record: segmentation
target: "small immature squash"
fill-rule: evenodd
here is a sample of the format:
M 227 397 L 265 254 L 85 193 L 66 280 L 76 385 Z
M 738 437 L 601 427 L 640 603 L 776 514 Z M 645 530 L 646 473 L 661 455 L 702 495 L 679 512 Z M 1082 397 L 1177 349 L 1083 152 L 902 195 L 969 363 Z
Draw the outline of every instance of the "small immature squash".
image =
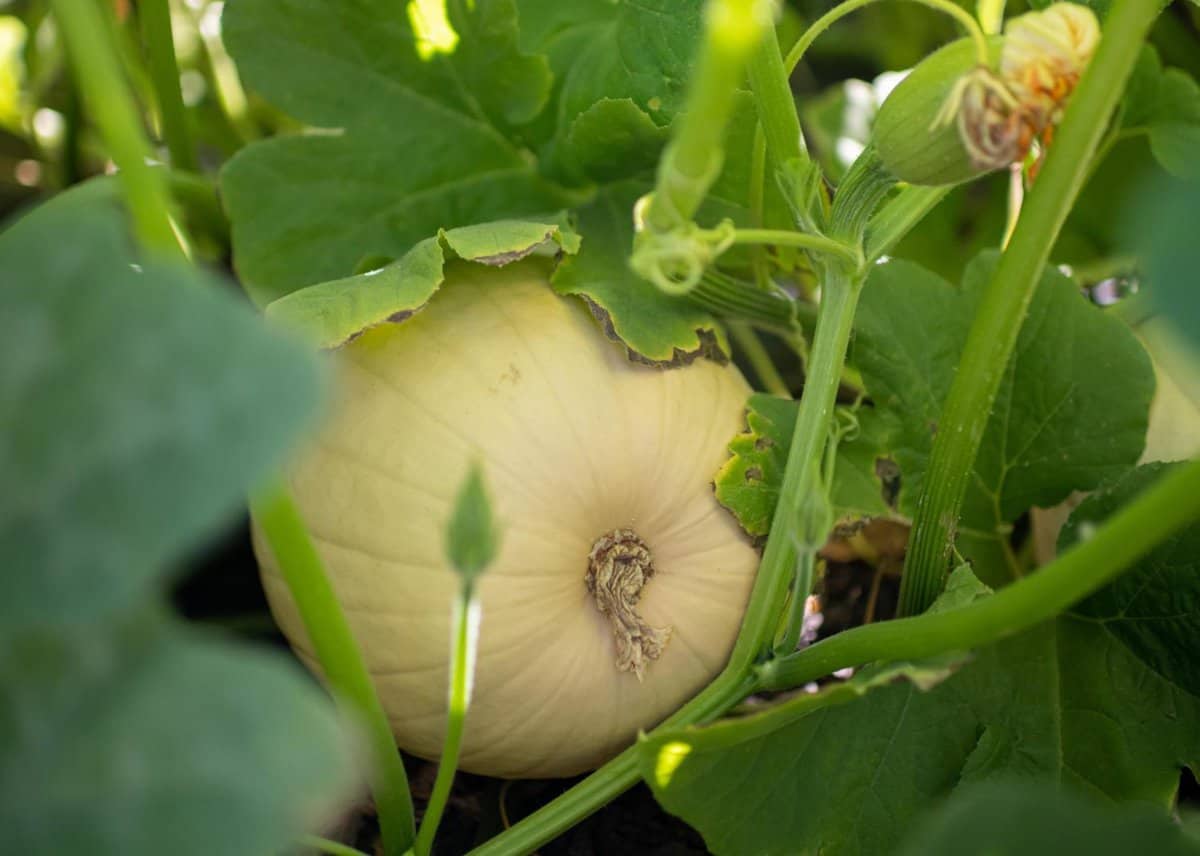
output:
M 443 530 L 457 486 L 474 458 L 481 461 L 503 537 L 497 560 L 479 580 L 482 620 L 476 677 L 461 761 L 464 770 L 506 777 L 566 776 L 598 766 L 681 705 L 723 667 L 735 638 L 758 562 L 757 552 L 713 495 L 712 479 L 741 423 L 748 386 L 735 368 L 704 360 L 670 371 L 634 364 L 601 333 L 580 302 L 551 292 L 544 261 L 528 260 L 498 270 L 455 262 L 429 306 L 407 321 L 370 328 L 340 351 L 336 416 L 291 471 L 291 486 L 364 654 L 400 746 L 421 757 L 437 758 L 445 728 L 451 605 L 460 583 L 443 558 Z M 265 586 L 276 619 L 305 661 L 315 668 L 312 648 L 269 549 L 255 537 Z

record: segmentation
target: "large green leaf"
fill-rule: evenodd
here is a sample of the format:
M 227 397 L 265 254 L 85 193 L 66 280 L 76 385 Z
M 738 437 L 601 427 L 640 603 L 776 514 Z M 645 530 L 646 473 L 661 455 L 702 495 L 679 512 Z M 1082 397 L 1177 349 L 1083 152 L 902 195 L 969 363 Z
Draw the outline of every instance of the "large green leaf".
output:
M 328 131 L 272 139 L 244 148 L 222 171 L 222 193 L 231 215 L 237 270 L 250 291 L 262 304 L 304 285 L 346 276 L 364 256 L 398 256 L 437 231 L 492 220 L 552 213 L 575 198 L 538 176 L 533 162 L 482 105 L 497 107 L 507 116 L 526 116 L 530 107 L 513 101 L 530 69 L 514 58 L 511 2 L 480 0 L 460 49 L 448 58 L 437 55 L 422 60 L 403 4 L 372 0 L 333 4 L 313 0 L 246 0 L 228 5 L 223 21 L 225 38 L 247 84 L 300 120 Z M 499 64 L 504 72 L 512 71 L 513 95 L 501 99 L 489 85 L 491 62 L 479 59 L 496 51 L 516 64 Z
M 1152 853 L 1156 856 L 1198 856 L 1200 845 L 1186 837 L 1176 823 L 1161 813 L 1142 808 L 1124 808 L 1116 810 L 1083 799 L 1044 782 L 1011 781 L 990 783 L 966 790 L 950 799 L 910 835 L 901 851 L 904 856 L 1084 856 L 1127 856 L 1131 853 Z
M 352 795 L 351 748 L 322 692 L 294 665 L 278 657 L 185 633 L 146 616 L 122 625 L 58 633 L 30 632 L 0 647 L 0 850 L 6 853 L 114 856 L 151 856 L 155 854 L 253 856 L 280 851 L 298 834 L 334 819 L 331 811 Z
M 654 755 L 643 756 L 643 771 L 663 806 L 698 828 L 715 853 L 777 853 L 868 854 L 890 851 L 924 806 L 964 784 L 1000 778 L 1044 779 L 1110 800 L 1149 803 L 1165 811 L 1173 802 L 1181 766 L 1200 764 L 1200 698 L 1180 684 L 1190 673 L 1180 658 L 1197 658 L 1194 633 L 1175 661 L 1156 660 L 1138 647 L 1145 642 L 1113 624 L 1112 610 L 1137 604 L 1136 618 L 1165 645 L 1179 640 L 1177 613 L 1200 614 L 1196 585 L 1200 556 L 1194 546 L 1200 527 L 1194 527 L 1169 551 L 1169 561 L 1156 552 L 1074 613 L 977 652 L 974 660 L 927 694 L 903 684 L 881 687 L 866 698 L 790 720 L 780 717 L 778 730 L 748 729 L 740 736 L 738 720 L 715 725 L 725 734 L 719 744 L 706 744 L 705 729 L 665 735 L 661 740 L 686 743 L 665 782 L 654 779 Z M 1099 508 L 1125 501 L 1148 476 L 1140 474 L 1117 486 Z M 1163 590 L 1190 576 L 1182 592 Z M 1081 519 L 1093 520 L 1097 510 L 1085 510 Z
M 981 560 L 1001 549 L 1011 522 L 1034 505 L 1051 507 L 1074 491 L 1090 489 L 1134 466 L 1143 448 L 1155 377 L 1149 360 L 1137 339 L 1122 323 L 1089 304 L 1065 275 L 1045 270 L 1011 358 L 977 456 L 958 531 L 960 548 Z M 895 262 L 877 267 L 865 288 L 857 320 L 854 358 L 876 409 L 862 416 L 864 424 L 879 418 L 887 452 L 901 468 L 900 509 L 910 515 L 920 490 L 938 420 L 973 317 L 998 261 L 995 253 L 979 256 L 967 269 L 961 290 L 909 263 Z
M 350 747 L 327 698 L 292 662 L 193 635 L 163 619 L 154 582 L 240 507 L 243 495 L 280 462 L 288 444 L 312 419 L 319 377 L 308 349 L 264 330 L 261 320 L 209 276 L 134 254 L 110 185 L 91 183 L 37 210 L 0 235 L 0 262 L 7 276 L 0 294 L 0 483 L 0 552 L 5 564 L 5 589 L 0 604 L 0 852 L 119 856 L 225 853 L 249 856 L 280 851 L 302 832 L 328 820 L 353 785 Z
M 1128 84 L 1120 115 L 1122 135 L 1148 134 L 1153 157 L 1169 172 L 1179 177 L 1200 178 L 1200 85 L 1185 71 L 1173 68 L 1164 68 L 1156 50 L 1148 45 L 1143 51 Z
M 396 262 L 366 273 L 301 289 L 268 305 L 267 316 L 295 330 L 319 348 L 335 348 L 376 324 L 401 322 L 424 307 L 444 281 L 446 263 L 455 258 L 492 266 L 504 266 L 551 245 L 568 254 L 578 251 L 579 238 L 572 230 L 555 223 L 538 223 L 523 221 L 503 221 L 440 231 L 436 237 L 421 241 Z
M 644 187 L 627 183 L 606 188 L 594 202 L 579 212 L 577 227 L 583 239 L 579 253 L 563 260 L 554 274 L 553 285 L 559 293 L 580 295 L 611 339 L 622 343 L 631 360 L 659 366 L 680 366 L 702 356 L 724 361 L 728 358 L 729 348 L 723 332 L 711 314 L 686 299 L 667 295 L 632 272 L 627 261 L 633 238 L 632 206 Z
M 653 0 L 637 3 L 626 0 L 577 0 L 568 4 L 549 0 L 518 0 L 522 50 L 546 55 L 556 80 L 551 131 L 550 169 L 568 176 L 601 181 L 633 176 L 638 170 L 652 167 L 666 138 L 665 129 L 683 106 L 692 58 L 702 32 L 702 0 Z
M 1140 562 L 1138 574 L 1126 574 L 1075 607 L 1075 614 L 1096 621 L 1113 640 L 1134 654 L 1148 669 L 1200 700 L 1200 574 L 1200 527 L 1192 527 L 1160 544 Z M 1059 539 L 1060 552 L 1085 537 L 1125 502 L 1150 485 L 1169 467 L 1165 465 L 1147 465 L 1135 470 L 1110 489 L 1090 497 L 1075 510 Z
M 0 293 L 0 409 L 5 427 L 0 441 L 0 553 L 7 567 L 5 596 L 0 599 L 0 626 L 5 632 L 28 623 L 67 622 L 121 608 L 142 597 L 163 563 L 194 547 L 235 511 L 244 493 L 281 461 L 288 442 L 309 422 L 317 400 L 316 367 L 302 346 L 265 333 L 259 319 L 215 281 L 184 268 L 136 258 L 114 206 L 77 204 L 99 194 L 91 187 L 39 209 L 0 235 L 0 258 L 6 282 Z
M 1131 232 L 1143 261 L 1151 301 L 1191 350 L 1194 363 L 1200 361 L 1200 285 L 1195 277 L 1200 265 L 1200 248 L 1195 239 L 1195 222 L 1200 213 L 1200 182 L 1159 181 L 1145 186 L 1127 217 L 1126 228 Z M 1200 159 L 1200 146 L 1195 155 Z
M 1047 269 L 1029 311 L 980 448 L 959 531 L 960 547 L 981 561 L 997 552 L 1011 522 L 1034 505 L 1052 506 L 1076 490 L 1088 490 L 1134 466 L 1142 450 L 1155 377 L 1146 353 L 1124 324 L 1088 303 L 1068 278 Z M 970 264 L 959 289 L 911 262 L 894 261 L 876 267 L 865 288 L 857 318 L 853 356 L 874 406 L 858 411 L 859 431 L 841 443 L 835 477 L 835 501 L 844 509 L 872 515 L 890 511 L 878 465 L 899 464 L 901 487 L 895 511 L 910 517 L 923 479 L 936 426 L 972 319 L 996 264 L 996 254 L 985 253 Z M 761 534 L 773 511 L 794 420 L 795 403 L 754 398 L 749 433 L 734 440 L 734 458 L 718 476 L 718 496 L 753 534 Z

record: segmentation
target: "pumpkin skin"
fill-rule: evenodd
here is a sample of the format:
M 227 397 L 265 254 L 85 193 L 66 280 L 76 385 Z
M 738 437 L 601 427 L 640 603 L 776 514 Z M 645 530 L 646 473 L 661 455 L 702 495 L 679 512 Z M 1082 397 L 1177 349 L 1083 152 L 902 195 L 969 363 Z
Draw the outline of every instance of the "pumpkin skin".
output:
M 444 559 L 443 531 L 455 492 L 473 459 L 481 461 L 502 538 L 499 554 L 477 584 L 483 612 L 476 673 L 460 764 L 467 771 L 503 777 L 570 776 L 605 762 L 702 688 L 726 664 L 758 565 L 758 553 L 714 496 L 711 481 L 741 423 L 749 387 L 735 368 L 703 360 L 669 371 L 635 364 L 602 335 L 579 301 L 552 293 L 546 260 L 531 259 L 498 269 L 452 262 L 443 286 L 425 309 L 402 323 L 373 327 L 340 350 L 336 415 L 290 472 L 290 485 L 363 652 L 400 747 L 424 758 L 438 758 L 445 729 L 451 606 L 461 584 Z M 642 588 L 635 610 L 650 628 L 671 630 L 660 657 L 644 661 L 643 676 L 620 669 L 611 618 L 601 613 L 585 579 L 596 540 L 619 530 L 634 530 L 651 554 L 655 571 Z M 272 612 L 301 657 L 315 671 L 311 645 L 269 549 L 256 531 L 255 546 Z

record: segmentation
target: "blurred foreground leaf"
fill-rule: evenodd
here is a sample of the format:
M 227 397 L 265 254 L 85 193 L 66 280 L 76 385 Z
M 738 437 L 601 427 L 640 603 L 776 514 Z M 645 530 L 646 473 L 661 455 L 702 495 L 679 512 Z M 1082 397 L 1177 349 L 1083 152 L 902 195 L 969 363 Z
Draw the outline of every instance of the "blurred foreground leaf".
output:
M 277 852 L 303 831 L 329 819 L 353 786 L 350 744 L 327 699 L 293 662 L 194 634 L 166 618 L 156 596 L 166 570 L 237 510 L 245 493 L 278 464 L 288 445 L 312 417 L 318 390 L 316 366 L 304 348 L 267 332 L 247 307 L 196 271 L 136 257 L 113 197 L 92 185 L 57 198 L 0 234 L 0 343 L 0 561 L 4 566 L 4 597 L 0 599 L 0 853 L 138 856 L 161 853 L 248 856 Z
M 1156 856 L 1199 856 L 1200 844 L 1186 837 L 1176 824 L 1162 814 L 1143 807 L 1111 810 L 1044 782 L 1011 781 L 991 783 L 962 791 L 917 827 L 902 851 L 902 856 L 1128 856 L 1133 853 L 1152 853 Z

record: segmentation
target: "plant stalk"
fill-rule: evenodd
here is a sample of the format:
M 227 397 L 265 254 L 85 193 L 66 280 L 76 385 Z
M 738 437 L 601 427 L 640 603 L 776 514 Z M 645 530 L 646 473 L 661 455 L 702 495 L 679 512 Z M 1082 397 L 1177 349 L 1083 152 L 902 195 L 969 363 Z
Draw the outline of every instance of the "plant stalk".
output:
M 111 37 L 112 29 L 101 6 L 92 0 L 51 0 L 52 9 L 66 45 L 77 87 L 115 162 L 138 240 L 151 252 L 185 261 L 188 257 L 171 220 L 169 198 L 163 174 L 151 167 L 152 150 L 142 130 L 141 120 L 120 65 Z
M 860 666 L 874 661 L 918 659 L 949 651 L 971 649 L 1030 628 L 1053 617 L 1116 577 L 1126 568 L 1180 529 L 1200 519 L 1200 460 L 1177 467 L 1106 521 L 1089 540 L 1079 542 L 1049 565 L 990 596 L 955 610 L 861 626 L 838 634 L 794 654 L 764 663 L 759 669 L 762 689 L 782 690 L 802 685 L 842 668 Z
M 791 393 L 786 383 L 780 375 L 765 347 L 751 326 L 743 322 L 731 322 L 729 326 L 730 332 L 749 362 L 765 391 L 784 398 L 791 398 Z
M 774 639 L 782 608 L 797 567 L 796 529 L 809 492 L 820 490 L 820 472 L 840 378 L 862 281 L 839 266 L 829 266 L 827 276 L 823 278 L 821 305 L 808 365 L 809 369 L 799 408 L 776 511 L 742 628 L 730 659 L 730 669 L 749 668 L 769 649 Z
M 789 70 L 785 66 L 773 25 L 771 25 L 751 55 L 747 67 L 752 91 L 756 101 L 758 121 L 763 130 L 766 149 L 776 167 L 795 159 L 806 157 L 806 148 L 794 97 L 789 84 Z
M 676 129 L 659 162 L 655 189 L 645 216 L 647 226 L 653 230 L 666 232 L 689 223 L 720 172 L 723 162 L 725 132 L 745 70 L 746 59 L 761 39 L 769 22 L 770 4 L 761 0 L 709 0 L 705 10 L 705 34 L 685 108 L 676 121 Z
M 142 39 L 147 56 L 151 80 L 158 105 L 161 130 L 173 168 L 195 172 L 198 168 L 196 153 L 188 128 L 186 111 L 181 92 L 179 71 L 175 52 L 168 0 L 140 0 L 137 11 L 141 26 Z
M 633 745 L 556 799 L 470 852 L 472 856 L 514 856 L 530 853 L 587 817 L 638 782 L 638 747 Z M 719 678 L 658 727 L 664 728 L 711 722 L 756 690 L 756 677 L 747 671 L 735 675 L 728 667 Z
M 457 767 L 470 699 L 478 644 L 480 606 L 470 579 L 464 578 L 461 593 L 454 606 L 450 659 L 451 671 L 447 728 L 437 774 L 429 802 L 416 839 L 415 848 L 416 856 L 427 856 L 431 854 L 438 826 L 448 800 Z
M 374 768 L 371 785 L 381 829 L 385 855 L 400 856 L 412 845 L 415 834 L 413 809 L 405 770 L 386 716 L 366 668 L 359 649 L 295 503 L 284 487 L 276 484 L 250 502 L 253 515 L 269 545 L 296 605 L 326 678 L 337 700 L 366 727 Z
M 908 616 L 924 612 L 942 589 L 963 499 L 994 400 L 1041 273 L 1060 230 L 1084 182 L 1087 169 L 1141 49 L 1143 39 L 1158 10 L 1157 0 L 1115 0 L 1093 59 L 1070 102 L 1041 171 L 1025 203 L 1014 232 L 975 317 L 938 426 L 915 520 L 901 585 L 899 615 Z

